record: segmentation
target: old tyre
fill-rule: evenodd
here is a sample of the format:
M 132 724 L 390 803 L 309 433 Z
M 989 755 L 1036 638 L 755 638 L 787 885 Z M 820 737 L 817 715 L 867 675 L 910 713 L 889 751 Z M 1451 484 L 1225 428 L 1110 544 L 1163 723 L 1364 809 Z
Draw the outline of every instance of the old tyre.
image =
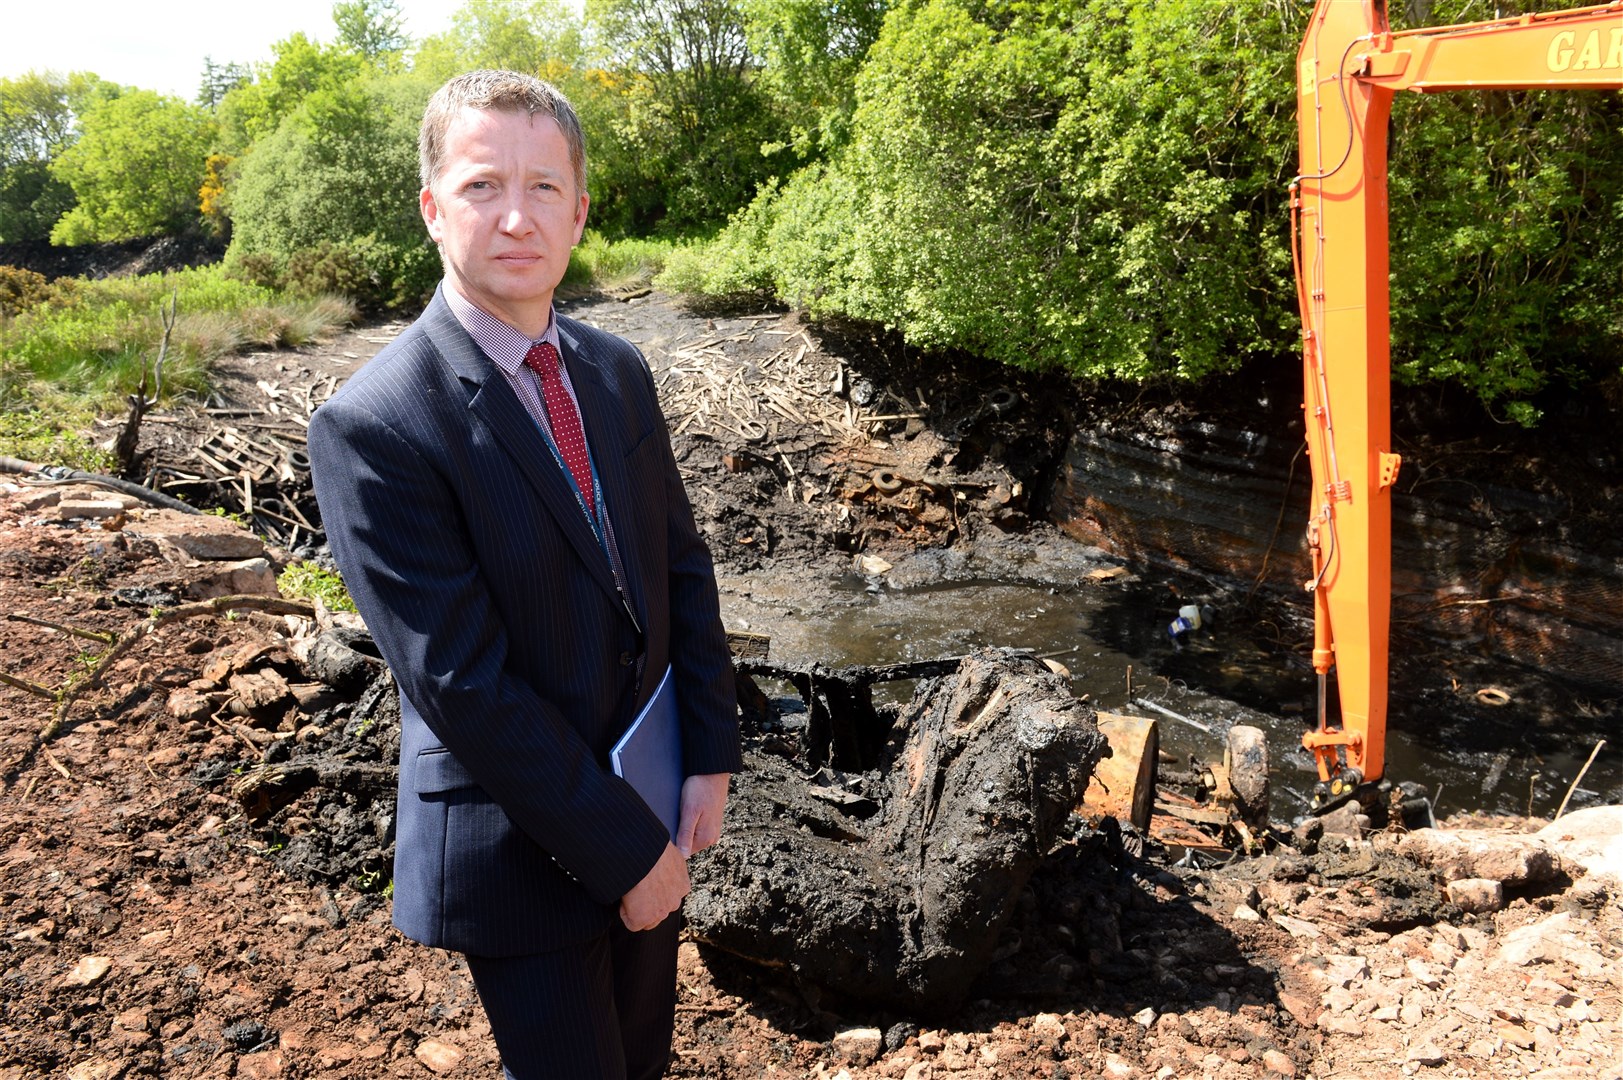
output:
M 893 494 L 900 491 L 904 486 L 903 478 L 891 470 L 882 468 L 874 471 L 871 475 L 871 482 L 878 491 L 885 494 Z

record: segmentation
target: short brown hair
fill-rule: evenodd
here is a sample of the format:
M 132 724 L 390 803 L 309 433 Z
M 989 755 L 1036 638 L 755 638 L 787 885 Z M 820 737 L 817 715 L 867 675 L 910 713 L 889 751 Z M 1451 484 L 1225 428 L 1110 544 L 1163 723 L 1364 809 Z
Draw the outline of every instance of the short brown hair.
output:
M 447 129 L 461 108 L 520 111 L 532 115 L 543 112 L 556 120 L 567 142 L 578 192 L 586 192 L 586 161 L 584 137 L 577 114 L 565 96 L 549 83 L 530 75 L 506 70 L 479 70 L 455 77 L 436 91 L 426 106 L 420 130 L 419 147 L 420 178 L 424 188 L 430 188 L 437 178 L 443 162 Z

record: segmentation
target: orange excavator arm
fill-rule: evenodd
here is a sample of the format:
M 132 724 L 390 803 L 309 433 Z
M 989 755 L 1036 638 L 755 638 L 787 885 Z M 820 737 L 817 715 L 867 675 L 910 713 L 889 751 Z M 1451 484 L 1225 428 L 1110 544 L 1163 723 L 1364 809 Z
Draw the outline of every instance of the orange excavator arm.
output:
M 1384 774 L 1391 583 L 1391 490 L 1401 462 L 1391 450 L 1386 130 L 1397 91 L 1437 92 L 1491 89 L 1568 88 L 1623 89 L 1623 0 L 1580 8 L 1444 27 L 1394 31 L 1388 25 L 1385 0 L 1318 0 L 1298 55 L 1299 174 L 1292 184 L 1293 242 L 1303 330 L 1304 406 L 1313 491 L 1308 530 L 1315 618 L 1313 662 L 1319 683 L 1318 725 L 1304 735 L 1304 744 L 1315 756 L 1320 779 L 1317 803 L 1325 806 Z M 1327 716 L 1327 677 L 1335 668 L 1341 725 L 1332 727 Z

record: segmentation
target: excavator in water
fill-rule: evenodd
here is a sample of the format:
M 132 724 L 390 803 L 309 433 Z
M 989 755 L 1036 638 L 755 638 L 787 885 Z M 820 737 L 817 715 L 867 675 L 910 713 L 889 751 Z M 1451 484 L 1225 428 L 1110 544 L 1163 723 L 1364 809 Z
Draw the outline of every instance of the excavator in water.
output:
M 1394 96 L 1401 91 L 1432 93 L 1545 88 L 1623 90 L 1623 1 L 1422 29 L 1390 29 L 1385 0 L 1318 0 L 1298 54 L 1299 175 L 1291 183 L 1293 249 L 1303 334 L 1304 405 L 1313 498 L 1307 528 L 1315 627 L 1312 658 L 1318 681 L 1318 723 L 1302 740 L 1316 760 L 1319 778 L 1313 803 L 1321 811 L 1368 793 L 1384 774 L 1391 591 L 1391 494 L 1401 463 L 1390 441 L 1389 274 L 1387 190 L 1387 128 Z M 1332 670 L 1339 698 L 1339 724 L 1331 724 L 1327 701 Z

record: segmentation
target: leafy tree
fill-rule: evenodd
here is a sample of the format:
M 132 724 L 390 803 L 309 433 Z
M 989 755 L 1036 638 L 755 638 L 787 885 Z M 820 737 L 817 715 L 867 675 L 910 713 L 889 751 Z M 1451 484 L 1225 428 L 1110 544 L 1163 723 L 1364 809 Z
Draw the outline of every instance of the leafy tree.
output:
M 75 204 L 72 188 L 52 175 L 49 163 L 77 138 L 76 115 L 98 101 L 116 95 L 120 89 L 89 73 L 73 73 L 66 76 L 32 71 L 15 78 L 0 79 L 0 242 L 47 238 L 54 223 Z
M 1083 376 L 1195 378 L 1248 363 L 1294 363 L 1299 344 L 1284 195 L 1296 161 L 1294 60 L 1308 6 L 1287 0 L 1001 0 L 898 0 L 857 77 L 849 143 L 764 192 L 710 245 L 673 262 L 666 282 L 715 291 L 767 288 L 815 313 L 840 313 L 899 327 L 915 345 L 962 348 L 1021 366 L 1060 367 Z M 1623 346 L 1623 100 L 1603 93 L 1506 93 L 1412 96 L 1398 104 L 1392 126 L 1393 362 L 1399 380 L 1457 382 L 1524 423 L 1536 417 L 1536 395 L 1553 380 L 1576 384 L 1617 375 Z M 1431 0 L 1416 17 L 1429 25 L 1491 17 L 1478 0 Z M 1524 0 L 1499 6 L 1504 13 L 1565 6 L 1564 0 Z
M 253 81 L 252 70 L 247 65 L 236 63 L 215 64 L 210 57 L 205 56 L 197 100 L 198 104 L 208 109 L 215 109 L 229 92 Z
M 250 277 L 309 291 L 342 291 L 372 307 L 419 303 L 440 274 L 436 253 L 428 241 L 418 208 L 417 129 L 431 86 L 416 76 L 374 77 L 312 92 L 294 112 L 240 163 L 240 176 L 232 190 L 232 239 L 226 261 Z
M 454 13 L 451 30 L 423 41 L 414 57 L 414 69 L 441 82 L 463 71 L 481 68 L 509 69 L 540 75 L 564 88 L 564 72 L 583 69 L 585 51 L 583 22 L 573 5 L 563 0 L 469 0 Z
M 202 108 L 145 90 L 133 90 L 95 104 L 81 119 L 82 136 L 51 163 L 52 176 L 71 186 L 78 204 L 52 228 L 52 242 L 70 245 L 180 231 L 196 223 L 198 194 L 213 133 L 212 122 Z
M 220 151 L 239 155 L 251 148 L 256 141 L 272 132 L 311 94 L 319 90 L 340 88 L 361 77 L 368 67 L 363 57 L 346 47 L 321 45 L 299 32 L 273 46 L 274 61 L 258 70 L 256 81 L 229 91 L 222 99 L 216 114 L 221 128 Z
M 855 79 L 882 26 L 890 0 L 742 0 L 747 37 L 752 50 L 763 59 L 762 80 L 776 99 L 777 108 L 789 119 L 793 147 L 802 155 L 831 149 L 847 142 L 856 102 Z
M 661 225 L 680 228 L 719 222 L 747 199 L 773 171 L 762 151 L 763 144 L 781 142 L 786 133 L 756 81 L 757 65 L 745 38 L 743 13 L 735 0 L 592 0 L 586 7 L 587 22 L 596 29 L 607 58 L 598 84 L 611 95 L 610 135 L 617 146 L 605 157 L 619 167 L 600 170 L 600 184 L 611 229 L 635 232 Z
M 403 18 L 397 0 L 340 0 L 333 5 L 332 16 L 339 33 L 340 44 L 354 51 L 375 66 L 389 67 L 411 44 L 403 29 Z
M 1081 374 L 1138 378 L 1163 373 L 1193 376 L 1234 366 L 1250 353 L 1280 351 L 1278 299 L 1290 296 L 1284 222 L 1277 217 L 1287 176 L 1274 148 L 1290 144 L 1276 114 L 1291 92 L 1295 27 L 1269 0 L 1214 5 L 1198 0 L 1102 5 L 1084 1 L 982 5 L 968 0 L 926 0 L 892 11 L 858 78 L 852 140 L 825 165 L 813 166 L 762 198 L 730 227 L 704 276 L 712 287 L 770 287 L 815 312 L 835 312 L 896 326 L 919 346 L 963 348 L 1022 367 L 1064 367 Z M 1254 136 L 1273 122 L 1275 142 Z
M 1523 424 L 1537 421 L 1536 396 L 1549 382 L 1577 385 L 1623 371 L 1623 129 L 1623 97 L 1603 91 L 1498 92 L 1403 96 L 1394 106 L 1391 133 L 1390 198 L 1394 376 L 1404 383 L 1451 382 L 1463 385 Z M 1423 22 L 1433 26 L 1493 16 L 1478 5 L 1462 0 L 1432 0 Z M 1572 6 L 1563 0 L 1526 0 L 1499 6 L 1504 15 Z
M 54 73 L 29 72 L 19 77 L 0 79 L 0 166 L 25 161 L 47 161 L 70 142 L 73 130 L 73 117 L 68 80 Z
M 0 242 L 11 242 L 47 239 L 56 221 L 74 206 L 73 189 L 52 176 L 48 162 L 23 161 L 0 168 Z

